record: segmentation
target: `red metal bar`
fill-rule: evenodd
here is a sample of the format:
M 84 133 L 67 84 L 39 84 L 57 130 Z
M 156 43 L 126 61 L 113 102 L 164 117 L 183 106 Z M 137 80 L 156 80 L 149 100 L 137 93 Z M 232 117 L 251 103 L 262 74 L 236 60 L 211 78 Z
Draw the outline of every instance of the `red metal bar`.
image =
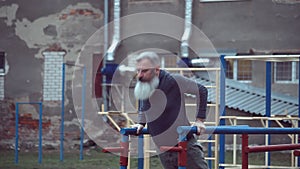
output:
M 109 147 L 102 150 L 102 152 L 106 153 L 111 152 L 118 153 L 116 152 L 120 153 L 120 166 L 128 166 L 128 160 L 129 146 L 129 142 L 122 142 L 120 143 L 121 147 Z
M 280 145 L 276 145 L 260 146 L 252 146 L 248 147 L 247 151 L 249 152 L 247 153 L 256 152 L 261 152 L 272 151 L 276 151 L 289 150 L 300 149 L 300 144 L 278 144 Z
M 187 141 L 183 141 L 185 142 L 179 142 L 178 144 L 179 148 L 180 146 L 182 150 L 178 153 L 178 166 L 181 167 L 186 167 L 187 165 Z
M 103 148 L 102 152 L 107 153 L 111 152 L 115 153 L 123 151 L 124 148 L 122 147 L 109 147 L 104 149 Z
M 178 143 L 178 147 L 162 146 L 160 148 L 161 151 L 165 151 L 178 152 L 178 167 L 183 168 L 185 168 L 187 164 L 187 141 L 183 141 Z
M 300 156 L 300 150 L 294 150 L 293 154 L 295 155 L 293 156 Z
M 129 146 L 129 142 L 121 142 L 121 147 L 123 147 L 123 151 L 121 151 L 120 156 L 120 166 L 128 166 L 128 158 Z
M 176 147 L 165 146 L 161 146 L 160 149 L 162 151 L 166 151 L 177 152 L 181 152 L 182 151 L 182 147 L 178 147 L 180 146 Z
M 300 149 L 300 144 L 283 144 L 277 145 L 259 146 L 253 146 L 249 147 L 248 144 L 248 138 L 249 138 L 247 134 L 242 134 L 242 169 L 248 169 L 248 154 L 254 152 L 260 152 L 275 151 L 290 150 L 295 150 L 294 152 L 295 157 L 296 156 L 300 156 L 300 150 L 296 150 L 294 149 Z
M 247 134 L 242 134 L 242 169 L 248 169 L 248 138 L 249 138 Z

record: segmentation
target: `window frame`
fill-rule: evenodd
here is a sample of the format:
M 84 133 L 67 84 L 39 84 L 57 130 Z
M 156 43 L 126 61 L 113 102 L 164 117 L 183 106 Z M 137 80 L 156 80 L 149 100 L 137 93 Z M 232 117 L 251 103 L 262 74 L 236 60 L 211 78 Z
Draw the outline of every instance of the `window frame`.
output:
M 232 72 L 232 78 L 229 78 L 230 79 L 238 81 L 244 83 L 251 83 L 252 81 L 253 72 L 252 71 L 252 66 L 253 62 L 252 60 L 248 60 L 251 62 L 251 68 L 250 72 L 251 76 L 251 80 L 239 80 L 238 69 L 239 69 L 238 62 L 240 60 L 236 59 L 233 59 Z M 228 69 L 226 71 L 226 78 L 228 78 Z
M 284 63 L 282 62 L 275 62 L 274 65 L 274 82 L 278 84 L 295 84 L 299 82 L 299 71 L 298 74 L 298 79 L 297 76 L 297 69 L 300 69 L 298 68 L 297 67 L 297 62 L 295 61 L 290 61 L 292 62 L 291 71 L 290 69 L 291 76 L 291 80 L 277 80 L 277 63 Z M 299 63 L 298 61 L 298 65 L 299 67 Z

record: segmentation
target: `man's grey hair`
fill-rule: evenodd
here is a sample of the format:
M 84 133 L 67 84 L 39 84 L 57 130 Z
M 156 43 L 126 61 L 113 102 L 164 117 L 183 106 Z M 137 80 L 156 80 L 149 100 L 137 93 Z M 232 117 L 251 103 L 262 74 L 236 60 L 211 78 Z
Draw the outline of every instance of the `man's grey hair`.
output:
M 149 59 L 153 65 L 154 66 L 160 66 L 160 59 L 157 53 L 150 51 L 146 51 L 141 53 L 136 57 L 136 62 L 138 62 L 144 59 Z

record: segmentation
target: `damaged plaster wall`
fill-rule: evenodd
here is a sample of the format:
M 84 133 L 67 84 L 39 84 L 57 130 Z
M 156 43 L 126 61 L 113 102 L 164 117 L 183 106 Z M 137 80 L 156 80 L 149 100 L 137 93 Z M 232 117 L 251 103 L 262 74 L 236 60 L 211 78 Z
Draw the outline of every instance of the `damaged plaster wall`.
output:
M 14 125 L 15 113 L 15 103 L 20 101 L 25 102 L 33 102 L 42 101 L 43 95 L 43 81 L 44 57 L 42 53 L 47 50 L 56 50 L 56 48 L 63 49 L 66 53 L 63 60 L 66 62 L 75 62 L 81 50 L 88 38 L 102 26 L 103 20 L 103 12 L 100 7 L 102 2 L 93 1 L 85 2 L 75 2 L 69 3 L 49 0 L 44 2 L 36 8 L 33 1 L 27 2 L 22 2 L 2 1 L 0 9 L 0 28 L 2 37 L 0 41 L 0 50 L 6 51 L 7 57 L 7 61 L 10 65 L 10 70 L 5 77 L 5 99 L 1 104 L 1 110 L 2 117 L 0 131 L 2 141 L 0 146 L 10 147 L 14 142 L 14 135 L 15 129 Z M 43 101 L 43 144 L 57 148 L 60 139 L 61 103 L 58 101 Z M 25 104 L 20 107 L 19 137 L 21 147 L 30 148 L 36 147 L 38 142 L 38 107 L 30 104 Z M 72 147 L 77 144 L 80 137 L 80 124 L 72 104 L 71 83 L 74 68 L 66 68 L 66 75 L 65 108 L 65 131 L 66 135 L 65 142 L 66 148 Z

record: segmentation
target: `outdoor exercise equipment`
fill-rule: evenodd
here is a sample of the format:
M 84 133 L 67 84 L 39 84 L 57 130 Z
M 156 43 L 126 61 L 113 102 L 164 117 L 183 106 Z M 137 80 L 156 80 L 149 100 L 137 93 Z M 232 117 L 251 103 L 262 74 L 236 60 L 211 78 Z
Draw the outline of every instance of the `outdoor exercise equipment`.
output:
M 276 151 L 287 150 L 294 150 L 300 148 L 300 144 L 282 144 L 278 145 L 256 146 L 248 146 L 248 134 L 300 134 L 300 128 L 273 128 L 255 127 L 251 127 L 245 125 L 241 126 L 207 126 L 205 133 L 208 134 L 242 134 L 242 169 L 248 169 L 248 154 L 254 152 Z M 177 147 L 170 147 L 162 146 L 160 150 L 166 150 L 173 151 L 178 153 L 178 169 L 186 169 L 186 163 L 187 159 L 186 155 L 187 141 L 186 136 L 189 132 L 193 133 L 197 133 L 197 128 L 189 126 L 180 126 L 176 129 L 179 135 L 179 142 Z M 136 128 L 122 128 L 120 132 L 122 137 L 121 147 L 113 148 L 106 148 L 102 151 L 107 152 L 121 152 L 120 161 L 120 169 L 127 169 L 128 159 L 128 154 L 129 150 L 128 147 L 129 135 L 136 135 Z M 141 135 L 145 134 L 149 134 L 148 130 L 144 128 L 141 133 Z M 139 164 L 139 169 L 143 169 L 143 165 Z M 139 145 L 138 149 L 144 149 Z
M 216 103 L 211 103 L 207 106 L 215 106 L 216 117 L 215 122 L 206 122 L 206 126 L 213 125 L 220 125 L 220 127 L 227 127 L 225 122 L 227 120 L 231 121 L 233 119 L 235 123 L 231 125 L 236 125 L 238 120 L 259 120 L 263 123 L 263 127 L 260 127 L 262 133 L 261 134 L 267 131 L 270 132 L 274 132 L 274 127 L 272 130 L 268 130 L 272 121 L 282 121 L 291 120 L 294 128 L 289 129 L 287 130 L 292 130 L 296 129 L 300 125 L 298 121 L 300 117 L 300 111 L 299 112 L 298 117 L 290 117 L 292 116 L 280 117 L 274 116 L 271 114 L 272 102 L 271 92 L 272 78 L 272 62 L 289 61 L 299 61 L 299 55 L 266 55 L 256 56 L 258 55 L 250 56 L 233 56 L 221 55 L 220 59 L 221 63 L 220 68 L 196 68 L 190 67 L 186 69 L 182 68 L 165 68 L 166 70 L 171 71 L 177 71 L 181 73 L 185 71 L 216 71 L 215 86 L 208 86 L 212 88 L 221 89 L 216 91 Z M 266 61 L 266 78 L 265 107 L 266 117 L 252 117 L 230 116 L 226 116 L 226 104 L 225 100 L 226 92 L 226 78 L 225 74 L 226 70 L 226 61 L 230 60 L 233 59 L 242 60 L 244 59 Z M 230 133 L 221 133 L 212 135 L 214 140 L 210 140 L 211 136 L 206 140 L 201 140 L 201 142 L 208 142 L 208 156 L 206 158 L 210 167 L 212 167 L 211 162 L 213 160 L 215 160 L 215 168 L 224 168 L 228 166 L 238 166 L 236 163 L 236 144 L 236 134 L 244 134 L 242 133 L 232 133 L 234 138 L 233 144 L 234 148 L 233 155 L 234 156 L 232 164 L 225 164 L 225 135 Z M 288 136 L 292 139 L 291 144 L 298 144 L 298 133 L 295 134 L 285 130 L 284 126 L 279 124 L 280 128 L 279 132 L 293 134 L 293 136 Z M 269 151 L 266 151 L 266 155 L 265 164 L 263 167 L 275 167 L 270 165 L 270 155 Z M 266 146 L 270 145 L 271 139 L 270 134 L 281 134 L 276 131 L 273 133 L 266 133 Z M 300 158 L 299 158 L 292 159 L 291 165 L 296 166 L 300 164 L 299 160 Z M 211 144 L 215 144 L 215 155 L 216 156 L 212 157 L 212 148 Z M 298 109 L 300 110 L 300 99 L 298 99 Z M 145 154 L 149 152 L 146 150 Z M 246 133 L 249 134 L 255 134 L 253 133 Z M 299 86 L 300 84 L 300 78 L 299 80 Z M 258 133 L 258 130 L 254 131 Z M 247 132 L 253 132 L 252 130 Z M 297 153 L 297 149 L 294 154 Z M 299 161 L 295 162 L 295 159 Z M 133 130 L 133 134 L 135 133 Z M 283 147 L 286 145 L 282 145 Z M 273 147 L 269 147 L 272 149 Z M 300 89 L 299 94 L 300 96 Z
M 65 104 L 65 74 L 66 66 L 77 67 L 81 69 L 82 69 L 83 73 L 82 84 L 82 106 L 81 121 L 80 140 L 80 160 L 84 159 L 83 158 L 83 149 L 84 131 L 84 125 L 85 107 L 85 102 L 86 76 L 86 68 L 85 66 L 67 63 L 63 63 L 62 68 L 62 91 L 61 110 L 61 118 L 60 145 L 60 161 L 63 161 L 64 159 L 64 122 Z
M 266 72 L 265 77 L 266 77 L 265 86 L 266 91 L 265 94 L 265 113 L 266 111 L 265 117 L 270 118 L 272 114 L 271 113 L 271 104 L 272 100 L 271 96 L 272 90 L 272 66 L 271 62 L 277 62 L 294 61 L 299 62 L 300 55 L 264 55 L 242 56 L 230 56 L 222 55 L 220 56 L 221 66 L 221 73 L 222 71 L 220 78 L 220 110 L 223 112 L 220 112 L 221 117 L 220 120 L 220 125 L 223 126 L 225 125 L 225 119 L 221 116 L 225 117 L 226 115 L 225 103 L 226 87 L 226 77 L 224 71 L 225 73 L 227 68 L 226 61 L 226 60 L 230 60 L 234 59 L 239 60 L 252 60 L 265 61 L 266 68 Z M 220 168 L 222 169 L 224 168 L 225 160 L 225 135 L 221 133 L 220 138 L 220 151 L 219 155 L 220 159 L 219 158 Z M 265 152 L 267 153 L 266 165 L 270 166 L 271 159 L 270 154 L 269 152 Z M 266 145 L 269 145 L 271 141 L 271 138 L 269 134 L 266 137 Z M 298 118 L 300 118 L 300 100 L 298 97 L 298 109 L 299 111 Z M 270 127 L 270 120 L 266 120 L 266 127 Z M 300 165 L 300 158 L 298 158 L 298 168 Z M 300 85 L 300 77 L 298 83 L 299 89 Z M 298 96 L 300 96 L 300 90 L 298 90 Z M 299 127 L 300 126 L 299 122 L 297 127 Z M 296 140 L 296 143 L 298 143 L 298 140 Z M 300 71 L 300 66 L 299 69 Z
M 18 144 L 19 136 L 19 132 L 18 128 L 19 124 L 19 105 L 24 104 L 37 104 L 39 107 L 39 135 L 38 133 L 39 139 L 38 156 L 38 163 L 41 163 L 42 161 L 42 110 L 42 102 L 16 102 L 16 108 L 15 125 L 15 163 L 17 164 L 19 160 L 18 151 L 19 142 Z

